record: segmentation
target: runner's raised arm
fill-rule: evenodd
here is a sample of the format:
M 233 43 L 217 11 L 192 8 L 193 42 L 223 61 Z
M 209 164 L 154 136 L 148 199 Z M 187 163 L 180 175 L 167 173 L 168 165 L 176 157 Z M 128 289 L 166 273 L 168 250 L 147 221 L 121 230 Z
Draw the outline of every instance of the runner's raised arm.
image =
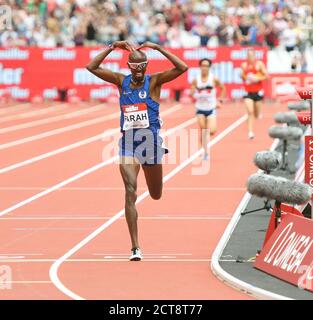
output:
M 129 42 L 125 41 L 116 41 L 108 48 L 99 54 L 94 58 L 90 61 L 90 63 L 86 66 L 87 70 L 103 80 L 114 84 L 120 87 L 124 78 L 124 75 L 120 73 L 111 71 L 111 70 L 104 68 L 100 67 L 101 64 L 106 57 L 116 48 L 118 48 L 126 50 L 131 52 L 135 50 L 135 49 Z
M 157 50 L 161 53 L 169 60 L 173 63 L 174 67 L 174 68 L 158 73 L 152 75 L 152 77 L 156 77 L 156 84 L 159 85 L 173 80 L 188 70 L 188 68 L 187 64 L 175 55 L 161 47 L 160 45 L 150 42 L 146 42 L 137 48 L 139 49 L 147 47 L 156 50 Z

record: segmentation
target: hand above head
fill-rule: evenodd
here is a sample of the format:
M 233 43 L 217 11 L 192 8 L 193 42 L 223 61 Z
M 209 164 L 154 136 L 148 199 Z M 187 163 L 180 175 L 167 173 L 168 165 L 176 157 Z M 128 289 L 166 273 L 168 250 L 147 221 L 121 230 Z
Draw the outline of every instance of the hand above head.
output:
M 118 48 L 129 51 L 131 52 L 136 50 L 134 46 L 130 43 L 127 41 L 116 41 L 113 43 L 113 47 L 116 48 Z
M 142 44 L 138 47 L 137 46 L 137 50 L 139 50 L 146 47 L 146 48 L 150 48 L 156 50 L 159 48 L 159 45 L 152 42 L 146 41 L 146 42 Z
M 188 70 L 188 68 L 187 64 L 178 57 L 169 51 L 165 49 L 159 45 L 155 43 L 147 41 L 135 49 L 139 50 L 146 47 L 146 48 L 150 48 L 154 50 L 156 50 L 164 55 L 174 66 L 174 68 L 157 73 L 152 75 L 155 80 L 156 85 L 160 86 L 164 83 L 171 81 L 175 79 L 180 75 Z

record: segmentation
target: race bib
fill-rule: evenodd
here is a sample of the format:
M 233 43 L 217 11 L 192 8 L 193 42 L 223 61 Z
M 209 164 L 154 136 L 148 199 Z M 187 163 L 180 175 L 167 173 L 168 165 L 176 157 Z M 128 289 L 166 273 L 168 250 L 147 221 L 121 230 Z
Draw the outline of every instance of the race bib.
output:
M 256 81 L 256 77 L 255 74 L 254 74 L 250 72 L 250 73 L 247 74 L 246 81 L 247 84 L 251 84 Z
M 125 131 L 132 129 L 146 128 L 149 127 L 149 119 L 148 115 L 147 106 L 145 103 L 137 103 L 139 104 L 127 105 L 122 106 L 124 121 L 123 128 L 121 128 Z

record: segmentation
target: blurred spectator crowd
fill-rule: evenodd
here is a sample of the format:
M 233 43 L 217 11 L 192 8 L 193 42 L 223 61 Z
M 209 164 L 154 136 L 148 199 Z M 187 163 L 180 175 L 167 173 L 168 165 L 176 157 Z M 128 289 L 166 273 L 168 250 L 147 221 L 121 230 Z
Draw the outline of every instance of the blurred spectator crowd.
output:
M 49 0 L 0 0 L 0 5 L 9 5 L 12 9 L 12 30 L 0 29 L 0 46 L 25 46 L 29 45 L 42 47 L 65 46 L 86 46 L 112 43 L 113 41 L 126 39 L 140 44 L 147 40 L 174 48 L 204 46 L 214 47 L 220 45 L 267 45 L 271 48 L 282 47 L 289 52 L 296 49 L 300 52 L 313 43 L 313 11 L 312 0 L 175 0 Z

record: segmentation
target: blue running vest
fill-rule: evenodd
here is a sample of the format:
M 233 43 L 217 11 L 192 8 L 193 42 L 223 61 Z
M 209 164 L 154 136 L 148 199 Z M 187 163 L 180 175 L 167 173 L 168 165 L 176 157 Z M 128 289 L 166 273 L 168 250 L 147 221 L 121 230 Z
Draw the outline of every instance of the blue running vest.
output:
M 124 79 L 122 83 L 122 88 L 120 96 L 120 107 L 121 113 L 120 122 L 121 132 L 128 130 L 133 129 L 133 125 L 138 126 L 134 130 L 142 128 L 147 128 L 160 129 L 162 122 L 159 116 L 159 104 L 150 97 L 150 84 L 151 76 L 146 74 L 142 88 L 136 88 L 134 89 L 130 88 L 131 79 L 131 75 L 127 75 Z M 125 124 L 125 128 L 123 128 Z

